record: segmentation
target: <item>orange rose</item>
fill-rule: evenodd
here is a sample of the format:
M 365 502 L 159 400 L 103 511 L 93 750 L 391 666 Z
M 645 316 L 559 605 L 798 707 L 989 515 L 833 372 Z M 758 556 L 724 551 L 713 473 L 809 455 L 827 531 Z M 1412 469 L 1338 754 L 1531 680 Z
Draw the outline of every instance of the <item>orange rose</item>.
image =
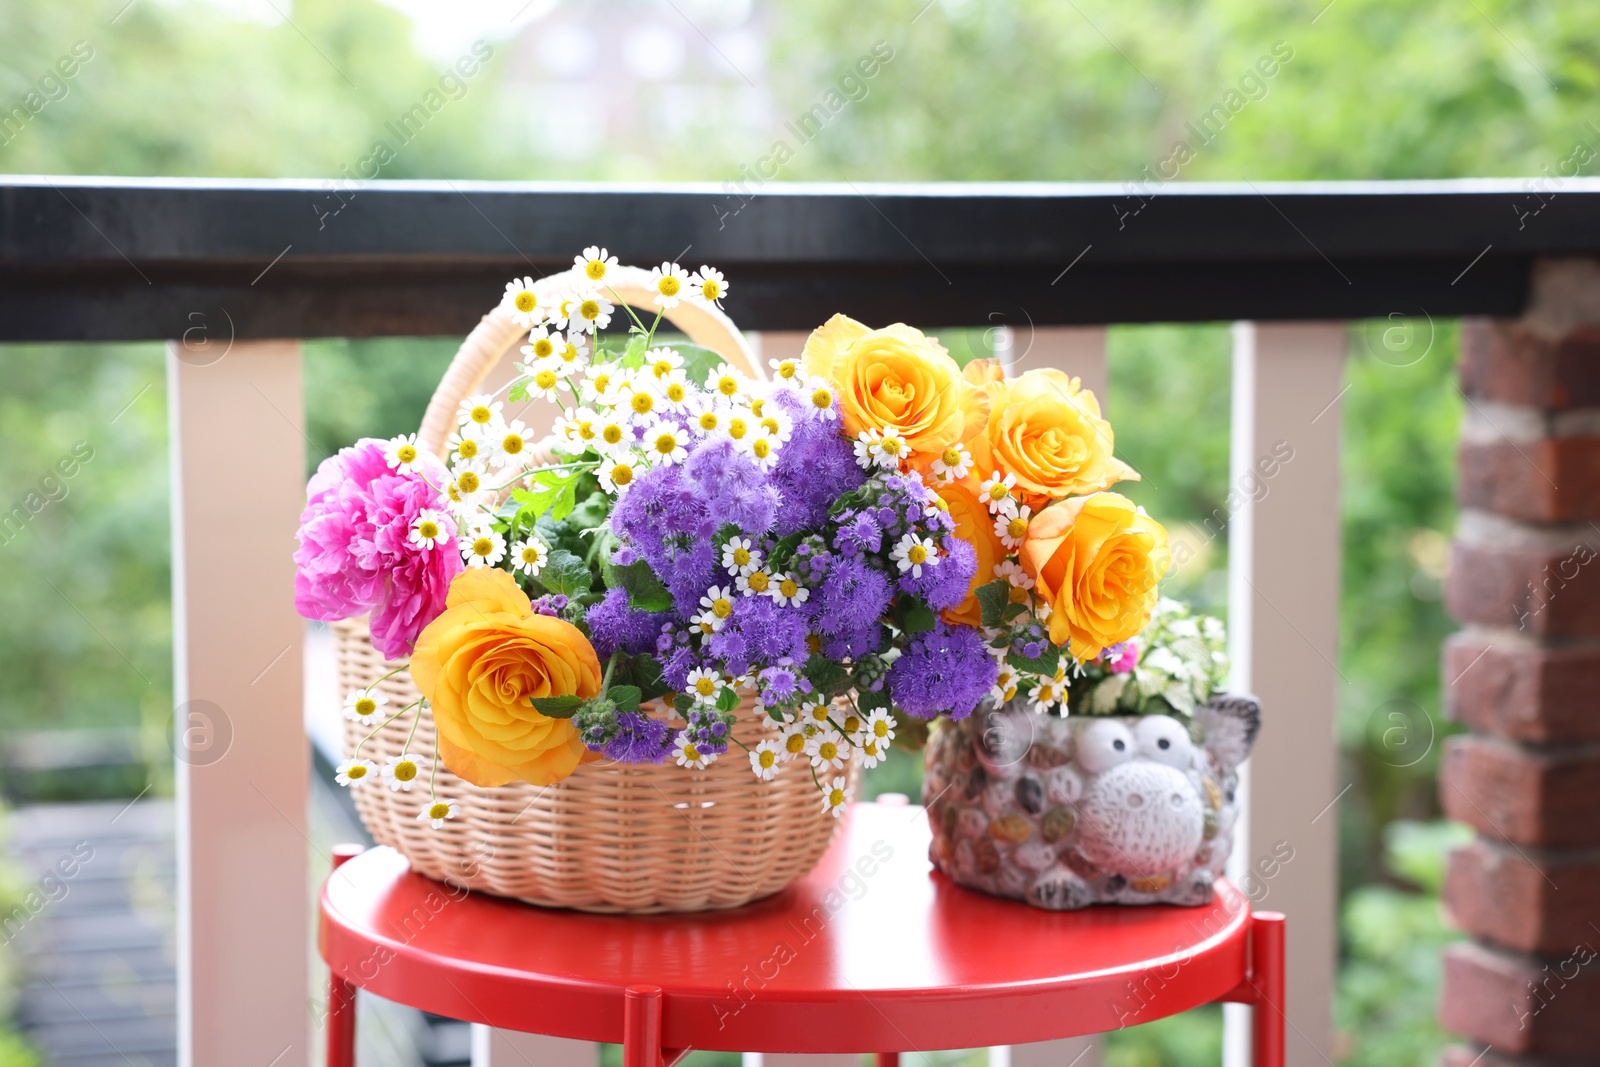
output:
M 471 569 L 462 572 L 450 584 L 446 610 L 420 633 L 409 665 L 414 682 L 431 703 L 441 759 L 452 772 L 477 786 L 492 787 L 519 780 L 546 786 L 569 776 L 588 754 L 569 719 L 550 718 L 533 709 L 529 698 L 568 695 L 589 698 L 600 693 L 601 672 L 596 653 L 582 632 L 563 620 L 533 613 L 529 599 L 509 574 L 499 569 Z
M 994 580 L 994 566 L 1006 558 L 1007 550 L 994 532 L 992 521 L 978 491 L 978 480 L 971 475 L 963 479 L 945 484 L 929 483 L 945 503 L 955 523 L 955 535 L 973 545 L 976 555 L 977 567 L 966 597 L 960 604 L 942 613 L 944 621 L 978 626 L 981 622 L 981 607 L 975 594 L 977 587 Z
M 961 439 L 964 425 L 960 369 L 943 347 L 917 330 L 899 323 L 875 331 L 843 315 L 836 315 L 810 335 L 802 355 L 807 371 L 830 380 L 839 391 L 845 432 L 853 438 L 862 431 L 896 427 L 914 452 L 936 452 Z
M 1051 641 L 1058 645 L 1070 643 L 1071 653 L 1081 661 L 1094 657 L 1106 647 L 1136 636 L 1148 622 L 1157 598 L 1157 585 L 1170 559 L 1166 530 L 1119 493 L 1102 492 L 1051 505 L 1032 518 L 1020 554 L 1021 567 L 1036 583 L 1035 592 L 1051 608 L 1048 622 Z
M 1111 424 L 1102 418 L 1095 394 L 1081 388 L 1080 380 L 1053 369 L 1034 369 L 1013 380 L 991 382 L 987 387 L 991 411 L 986 427 L 968 443 L 981 478 L 995 471 L 1016 475 L 1018 492 L 1025 502 L 1037 507 L 1051 500 L 1097 492 L 1121 480 L 1139 480 L 1137 472 L 1113 456 L 1114 439 Z

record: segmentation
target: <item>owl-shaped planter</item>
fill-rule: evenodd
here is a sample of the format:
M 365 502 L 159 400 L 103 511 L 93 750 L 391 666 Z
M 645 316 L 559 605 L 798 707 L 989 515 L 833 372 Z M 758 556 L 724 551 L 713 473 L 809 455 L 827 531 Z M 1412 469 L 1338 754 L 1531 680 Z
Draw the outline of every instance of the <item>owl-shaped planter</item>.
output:
M 1252 696 L 1218 696 L 1195 711 L 1192 730 L 1167 715 L 1057 717 L 1035 714 L 1018 701 L 997 710 L 983 709 L 936 732 L 927 746 L 923 797 L 933 831 L 931 862 L 958 884 L 1053 910 L 1077 909 L 1094 903 L 1203 905 L 1209 902 L 1231 848 L 1237 813 L 1237 769 L 1252 747 L 1260 722 L 1260 706 Z

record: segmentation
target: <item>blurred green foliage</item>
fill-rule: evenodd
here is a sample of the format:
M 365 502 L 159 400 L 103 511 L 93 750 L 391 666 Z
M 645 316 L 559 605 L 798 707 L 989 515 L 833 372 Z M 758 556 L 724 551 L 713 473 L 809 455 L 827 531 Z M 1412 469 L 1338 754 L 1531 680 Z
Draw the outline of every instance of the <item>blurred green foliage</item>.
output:
M 1178 180 L 1451 177 L 1555 172 L 1577 142 L 1600 143 L 1591 108 L 1600 79 L 1600 7 L 1510 0 L 1126 0 L 1061 4 L 1053 0 L 775 0 L 761 5 L 770 53 L 762 69 L 776 118 L 801 114 L 880 40 L 895 50 L 857 99 L 780 169 L 784 178 L 1147 181 L 1187 143 Z M 1345 936 L 1339 1019 L 1352 1063 L 1422 1063 L 1439 1041 L 1427 1003 L 1436 980 L 1437 883 L 1406 860 L 1434 817 L 1439 720 L 1438 644 L 1450 628 L 1439 599 L 1453 517 L 1453 444 L 1461 407 L 1453 377 L 1455 324 L 1414 322 L 1411 336 L 1384 322 L 1353 325 L 1344 398 L 1343 597 L 1339 739 L 1353 790 L 1339 806 Z M 200 0 L 60 0 L 49 5 L 0 0 L 0 103 L 22 98 L 80 40 L 94 52 L 45 109 L 0 148 L 0 169 L 12 172 L 338 178 L 436 81 L 443 62 L 418 50 L 407 19 L 375 0 L 301 0 L 288 22 L 261 21 Z M 95 453 L 0 550 L 0 729 L 133 724 L 158 739 L 171 712 L 163 353 L 155 345 L 0 346 L 0 503 L 22 502 L 80 440 Z M 1229 337 L 1226 325 L 1114 327 L 1108 400 L 1121 452 L 1145 477 L 1128 492 L 1197 549 L 1167 587 L 1210 613 L 1226 614 Z M 687 115 L 654 143 L 617 145 L 585 161 L 559 158 L 532 141 L 538 91 L 505 80 L 515 50 L 543 48 L 536 30 L 518 42 L 490 39 L 496 54 L 449 107 L 383 169 L 381 177 L 727 179 L 770 149 L 781 129 L 742 134 L 715 109 Z M 456 340 L 318 341 L 307 345 L 308 465 L 359 435 L 388 435 L 413 427 Z M 1117 1035 L 1106 1055 L 1118 1066 L 1215 1061 L 1215 1013 L 1194 1013 Z M 916 793 L 921 766 L 898 751 L 866 790 Z M 1250 100 L 1218 133 L 1193 129 L 1232 90 Z M 943 331 L 960 359 L 987 352 L 987 333 Z M 646 0 L 593 6 L 617 16 Z

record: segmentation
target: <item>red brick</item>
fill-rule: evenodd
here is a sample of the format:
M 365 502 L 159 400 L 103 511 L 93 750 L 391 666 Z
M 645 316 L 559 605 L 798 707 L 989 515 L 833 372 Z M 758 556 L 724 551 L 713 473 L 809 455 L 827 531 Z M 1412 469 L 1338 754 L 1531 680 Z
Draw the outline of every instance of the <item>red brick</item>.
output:
M 1585 943 L 1600 943 L 1600 932 L 1590 925 L 1600 914 L 1600 852 L 1566 853 L 1537 850 L 1537 856 L 1482 839 L 1451 853 L 1442 897 L 1455 923 L 1466 932 L 1512 950 L 1558 957 Z
M 1579 521 L 1600 518 L 1600 437 L 1552 437 L 1517 444 L 1504 439 L 1483 443 L 1463 443 L 1459 451 L 1459 497 L 1463 506 L 1480 508 L 1515 518 L 1543 522 Z
M 1600 968 L 1595 965 L 1596 950 L 1588 944 L 1560 958 L 1544 960 L 1494 951 L 1466 941 L 1445 950 L 1439 1016 L 1442 1026 L 1503 1052 L 1554 1057 L 1592 1056 L 1600 1037 Z
M 1446 584 L 1447 611 L 1459 621 L 1506 627 L 1534 636 L 1600 636 L 1600 553 L 1585 545 L 1557 550 L 1519 545 L 1468 544 L 1458 541 L 1453 544 L 1450 571 Z
M 1503 1055 L 1499 1049 L 1490 1048 L 1486 1049 L 1467 1045 L 1449 1045 L 1442 1050 L 1436 1063 L 1436 1067 L 1600 1067 L 1600 1051 L 1591 1051 L 1577 1057 L 1528 1057 L 1512 1055 Z
M 1470 397 L 1553 410 L 1600 405 L 1600 326 L 1578 326 L 1556 341 L 1539 336 L 1526 326 L 1513 322 L 1472 318 L 1462 322 L 1459 369 L 1462 389 Z
M 1600 643 L 1554 648 L 1506 638 L 1495 641 L 1483 634 L 1457 633 L 1447 639 L 1444 652 L 1444 714 L 1477 730 L 1524 742 L 1600 741 Z
M 1534 752 L 1514 745 L 1478 736 L 1456 736 L 1446 740 L 1440 772 L 1440 796 L 1446 815 L 1474 826 L 1484 834 L 1524 845 L 1570 848 L 1600 845 L 1600 820 L 1595 799 L 1600 796 L 1600 751 L 1590 746 L 1570 752 Z

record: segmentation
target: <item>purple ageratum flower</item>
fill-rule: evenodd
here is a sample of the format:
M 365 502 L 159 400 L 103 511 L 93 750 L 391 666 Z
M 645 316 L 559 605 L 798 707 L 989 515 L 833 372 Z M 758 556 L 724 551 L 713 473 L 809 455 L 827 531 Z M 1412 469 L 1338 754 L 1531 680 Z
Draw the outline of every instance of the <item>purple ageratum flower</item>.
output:
M 773 666 L 761 671 L 758 676 L 761 691 L 765 697 L 776 703 L 786 703 L 793 699 L 798 691 L 796 671 L 787 666 Z
M 792 437 L 782 448 L 771 476 L 771 482 L 781 494 L 782 506 L 777 515 L 773 532 L 781 537 L 803 529 L 821 527 L 827 520 L 829 507 L 843 494 L 860 487 L 867 475 L 856 463 L 852 443 L 841 435 L 836 421 L 827 420 L 803 397 L 790 390 L 778 390 L 769 401 L 793 420 Z
M 859 557 L 851 559 L 838 559 L 810 599 L 815 626 L 829 636 L 860 635 L 876 622 L 888 606 L 892 592 L 889 580 L 881 571 Z
M 928 720 L 946 712 L 954 719 L 966 718 L 992 688 L 998 676 L 998 666 L 990 655 L 980 632 L 975 627 L 947 625 L 941 622 L 933 630 L 914 635 L 905 653 L 890 667 L 887 678 L 890 694 L 897 705 L 911 715 Z
M 898 586 L 901 591 L 920 598 L 937 612 L 955 607 L 965 599 L 977 567 L 975 549 L 969 542 L 953 537 L 946 540 L 947 553 L 939 558 L 933 567 L 924 566 L 920 578 L 909 571 L 900 576 Z
M 568 605 L 570 599 L 564 594 L 548 594 L 531 600 L 531 608 L 536 614 L 558 618 Z
M 609 589 L 604 598 L 587 609 L 586 619 L 591 632 L 590 639 L 598 657 L 605 661 L 617 650 L 633 655 L 649 652 L 655 649 L 663 620 L 662 614 L 641 611 L 630 606 L 626 590 L 619 588 Z
M 637 552 L 631 545 L 621 544 L 612 550 L 611 559 L 612 563 L 619 567 L 626 567 L 636 562 L 639 557 Z
M 454 544 L 455 522 L 445 514 L 442 524 L 450 540 L 425 550 L 409 543 L 410 528 L 421 509 L 448 510 L 445 498 L 427 483 L 443 484 L 447 477 L 443 464 L 429 454 L 420 458 L 418 473 L 401 473 L 388 468 L 383 442 L 367 438 L 323 461 L 308 485 L 308 502 L 302 514 L 296 558 L 296 608 L 304 617 L 322 620 L 346 619 L 370 611 L 373 645 L 389 659 L 407 655 L 419 632 L 443 610 L 450 582 L 463 566 Z
M 841 660 L 859 657 L 882 649 L 886 633 L 881 623 L 874 620 L 860 627 L 846 630 L 826 638 L 823 645 L 823 654 L 832 659 Z
M 735 599 L 733 613 L 718 632 L 708 638 L 706 648 L 728 672 L 738 675 L 765 665 L 804 662 L 809 654 L 807 613 L 799 606 L 782 607 L 766 596 L 746 596 Z
M 840 554 L 847 557 L 859 554 L 872 554 L 880 551 L 882 542 L 882 529 L 871 515 L 862 512 L 855 513 L 840 525 L 834 537 L 834 545 Z
M 621 763 L 660 763 L 670 749 L 672 732 L 667 725 L 640 712 L 622 712 L 617 715 L 618 732 L 603 750 L 605 756 Z

